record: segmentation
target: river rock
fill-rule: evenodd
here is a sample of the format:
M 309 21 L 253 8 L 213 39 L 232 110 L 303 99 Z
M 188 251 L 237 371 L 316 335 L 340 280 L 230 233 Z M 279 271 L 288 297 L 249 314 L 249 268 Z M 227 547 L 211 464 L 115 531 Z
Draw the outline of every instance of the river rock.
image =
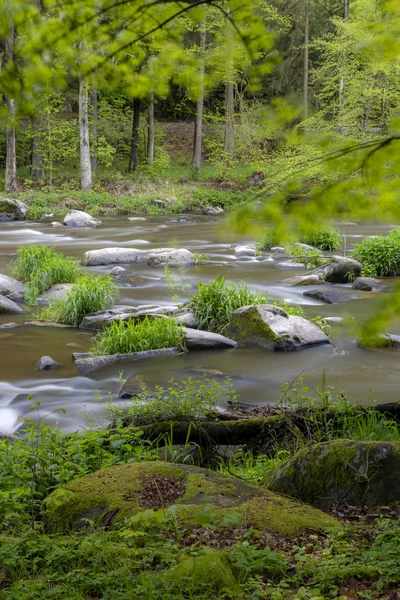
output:
M 18 327 L 18 324 L 14 322 L 7 322 L 9 323 L 5 323 L 1 325 L 0 326 L 0 330 L 5 330 L 14 328 Z
M 114 266 L 110 272 L 110 276 L 117 282 L 120 284 L 125 284 L 128 282 L 127 279 L 127 270 L 120 266 Z
M 39 371 L 40 370 L 48 370 L 53 369 L 58 366 L 59 363 L 58 363 L 53 359 L 49 356 L 43 356 L 39 359 L 38 364 Z
M 193 329 L 198 329 L 200 324 L 198 319 L 196 315 L 195 314 L 191 312 L 187 312 L 176 316 L 174 317 L 177 322 L 183 326 Z
M 318 508 L 327 509 L 342 502 L 358 507 L 387 506 L 394 502 L 400 501 L 400 442 L 360 441 L 337 440 L 317 444 L 300 451 L 285 465 L 277 471 L 270 481 L 268 487 L 273 490 L 306 502 Z
M 324 281 L 320 278 L 318 274 L 309 274 L 303 276 L 301 275 L 288 278 L 283 280 L 282 283 L 290 285 L 297 287 L 297 286 L 316 285 L 324 284 Z
M 0 314 L 18 314 L 26 312 L 12 300 L 2 295 L 0 295 Z
M 138 376 L 134 376 L 134 377 L 126 381 L 121 387 L 118 393 L 118 398 L 123 399 L 129 399 L 136 396 L 141 393 L 142 393 L 143 389 L 143 383 Z
M 148 220 L 144 217 L 128 217 L 128 221 L 145 221 Z
M 298 269 L 305 269 L 306 267 L 303 263 L 299 263 L 294 261 L 290 259 L 291 260 L 283 261 L 277 261 L 276 263 L 279 267 L 283 268 Z
M 148 264 L 152 266 L 161 267 L 167 265 L 170 267 L 176 267 L 196 264 L 195 258 L 193 253 L 186 249 L 161 249 L 150 251 L 148 255 Z
M 0 294 L 6 297 L 15 302 L 22 302 L 24 295 L 24 284 L 17 280 L 11 277 L 1 274 L 0 275 Z
M 141 360 L 166 356 L 177 355 L 182 352 L 177 348 L 165 348 L 163 349 L 151 350 L 126 354 L 103 355 L 97 356 L 87 353 L 82 357 L 77 353 L 73 353 L 73 356 L 79 375 L 86 375 L 102 368 L 107 367 L 116 363 L 129 363 Z
M 256 249 L 254 246 L 244 245 L 239 245 L 241 246 L 236 246 L 234 249 L 234 254 L 240 257 L 255 257 L 256 255 Z
M 0 197 L 0 221 L 23 220 L 25 219 L 28 213 L 28 206 L 23 202 L 14 198 Z
M 304 296 L 313 298 L 317 300 L 320 300 L 329 304 L 334 304 L 346 302 L 358 299 L 361 295 L 351 289 L 347 288 L 332 286 L 321 286 L 320 288 L 305 291 L 303 294 Z
M 62 227 L 63 225 L 62 223 L 55 221 L 54 221 L 50 223 L 50 226 L 53 227 Z
M 39 305 L 48 305 L 52 299 L 58 299 L 65 300 L 68 294 L 72 288 L 74 284 L 66 283 L 64 284 L 58 284 L 54 285 L 46 291 L 39 295 L 37 300 Z
M 209 216 L 214 216 L 219 215 L 224 213 L 224 211 L 221 207 L 217 206 L 202 206 L 201 209 L 202 213 Z
M 347 283 L 355 278 L 359 277 L 362 269 L 362 264 L 359 262 L 350 258 L 338 256 L 334 256 L 329 263 L 317 271 L 326 282 L 333 283 Z
M 185 345 L 188 350 L 221 349 L 237 347 L 237 342 L 234 341 L 222 335 L 210 332 L 185 327 L 183 328 L 185 335 Z
M 369 277 L 357 277 L 354 282 L 352 286 L 354 290 L 367 291 L 381 291 L 387 288 L 381 284 L 379 280 Z
M 228 520 L 234 514 L 236 527 L 246 527 L 287 536 L 297 536 L 307 531 L 323 530 L 338 524 L 336 519 L 313 508 L 278 495 L 246 481 L 203 468 L 185 464 L 173 464 L 163 461 L 148 461 L 113 466 L 72 480 L 52 492 L 43 505 L 43 519 L 49 532 L 68 532 L 72 529 L 87 527 L 89 518 L 98 527 L 111 526 L 117 521 L 131 517 L 145 510 L 173 507 L 174 518 L 184 527 L 198 523 L 206 508 L 219 517 L 212 522 L 215 528 L 226 529 Z
M 148 259 L 148 252 L 143 250 L 132 248 L 124 248 L 114 247 L 112 248 L 107 248 L 89 251 L 84 254 L 83 260 L 83 264 L 87 266 L 99 266 L 115 264 L 124 264 L 144 262 Z
M 102 329 L 113 321 L 127 321 L 133 318 L 142 319 L 147 317 L 154 318 L 168 316 L 173 316 L 181 309 L 175 305 L 159 306 L 161 305 L 141 305 L 136 307 L 132 306 L 116 305 L 114 307 L 88 315 L 83 319 L 79 326 L 79 328 L 97 330 Z
M 94 228 L 102 224 L 101 220 L 97 219 L 93 217 L 89 214 L 83 211 L 75 210 L 71 210 L 65 217 L 63 222 L 65 226 L 78 228 L 89 227 Z
M 400 349 L 400 336 L 395 334 L 379 334 L 375 339 L 366 341 L 362 340 L 358 340 L 358 347 L 370 350 L 382 349 L 389 349 L 396 350 Z
M 302 251 L 316 251 L 320 253 L 321 255 L 321 252 L 316 248 L 308 244 L 303 243 L 299 242 L 295 242 L 291 245 L 295 248 L 296 248 L 300 255 Z
M 271 350 L 282 351 L 288 351 L 297 350 L 312 346 L 330 343 L 329 337 L 316 325 L 299 316 L 291 316 L 284 309 L 277 306 L 265 304 L 266 305 L 254 305 L 243 307 L 233 311 L 228 330 L 234 339 L 241 343 L 253 345 Z
M 274 253 L 285 253 L 285 248 L 281 246 L 274 246 L 269 250 Z

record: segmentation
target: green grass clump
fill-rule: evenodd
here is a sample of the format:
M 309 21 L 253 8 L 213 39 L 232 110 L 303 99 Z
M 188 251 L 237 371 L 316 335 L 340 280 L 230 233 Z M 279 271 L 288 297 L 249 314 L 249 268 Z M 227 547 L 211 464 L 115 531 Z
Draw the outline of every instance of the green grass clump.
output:
M 55 299 L 51 301 L 49 305 L 40 315 L 40 319 L 77 326 L 81 323 L 82 319 L 87 315 L 100 310 L 105 310 L 118 296 L 118 288 L 110 277 L 91 277 L 87 276 L 79 279 L 67 294 L 65 299 Z
M 262 237 L 257 243 L 255 248 L 259 251 L 266 251 L 270 249 L 275 246 L 279 246 L 281 242 L 281 239 L 275 227 L 267 227 L 264 232 Z
M 335 228 L 327 226 L 319 228 L 308 234 L 303 236 L 301 242 L 311 245 L 323 251 L 332 251 L 336 250 L 340 248 L 342 242 L 342 238 L 341 234 L 339 230 Z
M 400 228 L 390 232 L 385 236 L 379 236 L 372 238 L 365 238 L 361 244 L 356 244 L 353 253 L 353 258 L 363 263 L 362 276 L 396 276 L 400 275 Z
M 114 321 L 95 337 L 93 346 L 91 351 L 98 355 L 126 354 L 131 353 L 166 348 L 176 347 L 183 350 L 185 335 L 183 329 L 175 320 L 166 318 L 156 318 L 151 320 L 146 317 L 142 320 Z
M 64 255 L 53 248 L 40 245 L 42 246 L 24 246 L 19 249 L 15 260 L 12 267 L 11 276 L 19 280 L 27 283 L 25 290 L 25 297 L 26 301 L 32 304 L 36 304 L 38 295 L 54 285 L 64 283 L 74 283 L 78 278 L 82 276 L 82 272 L 77 263 L 71 258 Z

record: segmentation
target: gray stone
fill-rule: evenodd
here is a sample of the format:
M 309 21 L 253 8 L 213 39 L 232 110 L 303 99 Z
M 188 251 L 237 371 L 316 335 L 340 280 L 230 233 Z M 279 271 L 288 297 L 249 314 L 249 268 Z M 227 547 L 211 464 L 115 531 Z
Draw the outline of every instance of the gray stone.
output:
M 58 366 L 59 363 L 58 363 L 53 359 L 49 356 L 43 356 L 39 359 L 38 364 L 39 371 L 40 370 L 48 370 L 53 369 Z
M 120 266 L 114 266 L 110 272 L 110 276 L 114 279 L 119 283 L 122 284 L 126 284 L 128 283 L 127 276 L 127 270 Z
M 17 323 L 13 322 L 8 322 L 10 323 L 7 323 L 0 325 L 0 330 L 5 330 L 14 328 L 18 327 Z
M 132 378 L 128 380 L 123 384 L 118 393 L 118 398 L 123 399 L 129 399 L 136 396 L 141 393 L 142 393 L 143 389 L 143 381 L 137 375 Z
M 341 317 L 336 317 L 333 316 L 329 317 L 324 317 L 324 320 L 329 324 L 335 323 L 339 323 L 343 322 L 344 319 Z
M 224 211 L 221 207 L 215 206 L 202 206 L 201 209 L 203 214 L 210 216 L 214 216 L 219 215 L 224 213 Z
M 142 319 L 147 317 L 154 318 L 169 316 L 171 316 L 180 309 L 174 305 L 169 306 L 149 305 L 142 305 L 137 307 L 129 306 L 122 306 L 116 305 L 110 309 L 103 311 L 99 311 L 91 315 L 85 316 L 78 328 L 85 329 L 100 330 L 109 324 L 114 321 L 127 321 L 133 318 Z
M 23 220 L 25 219 L 28 213 L 28 206 L 23 202 L 14 198 L 0 197 L 0 221 Z
M 144 217 L 128 217 L 128 221 L 145 221 L 148 220 Z
M 12 300 L 2 295 L 0 295 L 0 314 L 18 314 L 26 312 Z
M 176 321 L 183 326 L 193 329 L 198 329 L 199 325 L 199 321 L 197 317 L 194 313 L 189 312 L 179 315 L 175 316 Z
M 355 278 L 360 276 L 362 265 L 360 262 L 346 257 L 334 256 L 332 261 L 317 271 L 326 282 L 333 283 L 347 283 Z
M 192 252 L 186 249 L 161 249 L 150 251 L 148 255 L 148 264 L 152 266 L 161 267 L 167 265 L 171 267 L 176 267 L 196 264 L 195 263 L 195 258 Z
M 102 224 L 101 220 L 97 219 L 93 217 L 89 214 L 83 211 L 75 210 L 71 210 L 65 217 L 63 222 L 65 226 L 78 228 L 89 227 L 94 228 Z
M 288 278 L 283 280 L 282 283 L 290 285 L 297 287 L 297 286 L 316 285 L 324 284 L 325 282 L 320 278 L 318 274 L 307 274 L 305 275 L 301 275 Z
M 228 330 L 234 339 L 239 342 L 277 351 L 288 351 L 297 350 L 312 346 L 330 343 L 329 337 L 316 325 L 299 316 L 291 316 L 282 308 L 272 305 L 253 305 L 237 309 L 232 314 Z
M 256 255 L 256 250 L 254 246 L 239 245 L 241 246 L 236 246 L 234 249 L 234 253 L 239 256 L 250 257 L 255 257 Z
M 41 294 L 39 294 L 38 299 L 38 304 L 43 306 L 49 304 L 51 300 L 56 299 L 62 299 L 62 300 L 66 299 L 68 293 L 72 288 L 74 284 L 70 284 L 64 283 L 66 284 L 58 284 L 54 285 L 46 291 Z
M 237 346 L 238 343 L 224 336 L 214 333 L 184 327 L 183 329 L 185 333 L 185 345 L 188 350 L 218 349 L 232 348 Z
M 118 363 L 130 363 L 135 361 L 172 355 L 177 355 L 182 352 L 177 348 L 163 348 L 165 349 L 152 350 L 127 354 L 119 354 L 99 356 L 92 355 L 82 358 L 74 352 L 73 356 L 79 375 L 86 375 L 99 369 Z
M 354 282 L 352 286 L 354 290 L 367 291 L 381 291 L 388 288 L 386 286 L 382 285 L 380 281 L 374 278 L 366 277 L 357 277 Z
M 285 248 L 280 246 L 275 246 L 270 248 L 271 252 L 281 253 L 285 253 Z
M 313 251 L 317 250 L 320 253 L 317 248 L 307 244 L 298 242 L 295 242 L 291 245 L 294 246 L 301 254 L 301 251 Z
M 347 288 L 343 288 L 334 286 L 321 286 L 320 288 L 305 291 L 303 294 L 304 296 L 309 297 L 325 302 L 329 304 L 335 304 L 340 303 L 347 302 L 358 299 L 360 296 L 360 294 L 351 289 Z
M 115 264 L 124 264 L 144 262 L 148 259 L 148 252 L 143 250 L 132 248 L 124 248 L 115 247 L 111 248 L 107 248 L 89 251 L 84 254 L 83 260 L 83 264 L 87 266 L 99 266 Z
M 63 224 L 59 222 L 55 221 L 54 221 L 49 224 L 53 227 L 63 227 Z
M 1 274 L 0 275 L 0 294 L 6 297 L 15 302 L 22 302 L 24 295 L 24 284 L 17 280 L 11 277 Z

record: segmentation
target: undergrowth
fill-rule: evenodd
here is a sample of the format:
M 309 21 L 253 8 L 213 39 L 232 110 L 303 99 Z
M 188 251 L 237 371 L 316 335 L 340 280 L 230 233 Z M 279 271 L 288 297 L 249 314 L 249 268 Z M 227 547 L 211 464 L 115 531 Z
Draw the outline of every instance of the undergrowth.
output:
M 307 234 L 303 235 L 301 241 L 323 251 L 333 251 L 339 249 L 342 243 L 342 236 L 339 230 L 335 228 L 327 226 L 323 226 L 318 228 L 311 232 Z

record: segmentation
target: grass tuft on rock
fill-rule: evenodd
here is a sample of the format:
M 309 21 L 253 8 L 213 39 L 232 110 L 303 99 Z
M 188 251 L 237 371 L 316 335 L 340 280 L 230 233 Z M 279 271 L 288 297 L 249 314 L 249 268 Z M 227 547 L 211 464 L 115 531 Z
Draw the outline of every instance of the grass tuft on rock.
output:
M 91 351 L 97 355 L 127 354 L 137 352 L 175 347 L 184 350 L 184 343 L 185 335 L 182 326 L 173 319 L 163 318 L 158 318 L 150 319 L 147 317 L 142 320 L 131 319 L 127 321 L 114 321 L 95 337 Z
M 77 263 L 77 262 L 50 247 L 41 245 L 39 246 L 23 246 L 18 250 L 16 258 L 12 266 L 11 276 L 20 281 L 26 282 L 25 291 L 25 300 L 31 304 L 36 304 L 38 295 L 54 285 L 64 283 L 73 283 L 83 274 Z

